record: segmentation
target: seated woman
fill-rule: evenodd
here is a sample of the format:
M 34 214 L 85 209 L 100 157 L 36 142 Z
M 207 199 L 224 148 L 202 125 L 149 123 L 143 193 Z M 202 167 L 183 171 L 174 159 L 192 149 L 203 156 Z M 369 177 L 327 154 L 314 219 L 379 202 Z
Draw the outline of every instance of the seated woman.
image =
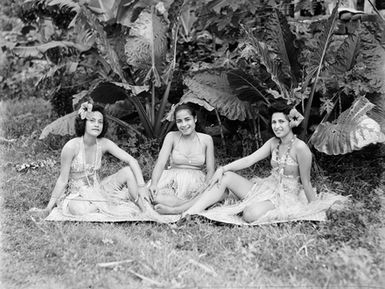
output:
M 48 215 L 57 203 L 63 214 L 69 216 L 80 216 L 96 212 L 113 216 L 121 216 L 141 211 L 137 205 L 143 209 L 143 198 L 148 198 L 148 193 L 141 170 L 136 159 L 121 149 L 112 141 L 104 137 L 108 126 L 103 107 L 86 102 L 82 104 L 75 121 L 75 129 L 77 137 L 70 140 L 64 145 L 61 154 L 61 169 L 50 199 L 45 209 L 31 209 L 32 212 Z M 101 168 L 102 155 L 107 152 L 130 165 L 123 168 L 116 173 L 100 181 L 98 173 Z
M 271 116 L 271 127 L 276 137 L 271 138 L 260 148 L 250 155 L 230 163 L 217 169 L 207 189 L 201 195 L 197 197 L 192 206 L 183 213 L 183 217 L 201 212 L 222 199 L 227 189 L 231 190 L 242 202 L 232 206 L 224 206 L 215 208 L 209 211 L 219 212 L 234 216 L 241 213 L 243 220 L 249 223 L 259 221 L 261 217 L 269 221 L 274 220 L 285 221 L 316 212 L 324 211 L 338 200 L 342 200 L 346 197 L 338 196 L 322 199 L 317 198 L 310 181 L 310 173 L 312 161 L 312 155 L 308 146 L 293 133 L 293 129 L 298 126 L 303 118 L 295 109 L 290 110 L 281 108 L 273 110 Z M 257 178 L 249 180 L 233 172 L 244 169 L 271 155 L 271 176 L 263 179 Z M 180 208 L 178 212 L 183 212 L 185 208 Z
M 210 135 L 200 133 L 196 131 L 196 126 L 197 118 L 196 113 L 191 104 L 180 104 L 175 108 L 174 117 L 178 131 L 169 132 L 166 136 L 153 171 L 150 187 L 155 208 L 158 213 L 165 214 L 170 214 L 174 206 L 180 206 L 185 209 L 189 207 L 190 201 L 196 197 L 204 188 L 206 183 L 212 176 L 214 172 L 214 148 L 213 141 Z M 169 169 L 164 169 L 169 158 L 170 164 Z M 204 165 L 206 165 L 206 176 L 203 172 Z

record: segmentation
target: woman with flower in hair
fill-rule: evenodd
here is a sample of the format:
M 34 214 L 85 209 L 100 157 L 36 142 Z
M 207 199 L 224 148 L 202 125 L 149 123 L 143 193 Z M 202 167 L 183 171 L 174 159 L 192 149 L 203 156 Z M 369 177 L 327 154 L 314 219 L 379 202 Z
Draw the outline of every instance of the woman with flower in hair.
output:
M 301 114 L 295 109 L 283 108 L 273 109 L 271 113 L 271 127 L 275 136 L 271 138 L 261 147 L 250 155 L 218 168 L 210 181 L 207 189 L 195 199 L 191 207 L 182 213 L 182 220 L 187 216 L 200 213 L 205 216 L 214 219 L 216 215 L 222 214 L 218 220 L 230 220 L 229 216 L 236 216 L 241 213 L 244 222 L 249 223 L 258 222 L 285 221 L 323 210 L 331 206 L 339 197 L 320 201 L 312 187 L 310 179 L 310 175 L 312 160 L 312 154 L 306 143 L 296 137 L 294 131 L 299 125 L 303 118 Z M 270 175 L 266 178 L 254 178 L 249 180 L 235 173 L 235 172 L 249 167 L 270 156 L 272 169 Z M 202 212 L 207 208 L 221 200 L 226 196 L 227 188 L 241 201 L 234 205 L 226 205 L 215 207 L 208 211 Z
M 156 211 L 161 214 L 172 214 L 175 207 L 181 210 L 187 209 L 191 204 L 191 200 L 195 198 L 207 185 L 208 181 L 212 176 L 214 172 L 214 148 L 212 136 L 202 133 L 196 131 L 197 116 L 194 107 L 188 103 L 184 103 L 176 106 L 173 114 L 178 131 L 173 131 L 168 133 L 165 138 L 152 174 L 150 185 L 150 190 Z M 169 166 L 165 169 L 166 165 L 169 160 Z
M 83 216 L 95 213 L 99 213 L 111 216 L 121 216 L 140 212 L 139 207 L 144 210 L 143 199 L 148 197 L 148 190 L 145 184 L 141 170 L 136 159 L 120 148 L 112 141 L 104 137 L 108 127 L 106 116 L 103 107 L 86 102 L 81 105 L 75 120 L 75 129 L 77 137 L 72 139 L 65 144 L 61 153 L 61 169 L 50 199 L 45 209 L 34 209 L 30 211 L 44 215 L 48 215 L 56 204 L 64 216 Z M 129 164 L 116 173 L 100 181 L 99 174 L 101 167 L 101 161 L 103 153 L 108 153 Z

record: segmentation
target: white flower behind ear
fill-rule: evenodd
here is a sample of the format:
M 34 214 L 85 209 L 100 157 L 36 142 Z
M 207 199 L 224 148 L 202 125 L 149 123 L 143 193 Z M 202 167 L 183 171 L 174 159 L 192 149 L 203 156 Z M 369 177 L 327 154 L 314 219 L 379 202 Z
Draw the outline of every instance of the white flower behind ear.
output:
M 301 114 L 294 108 L 290 110 L 289 117 L 289 122 L 291 127 L 298 127 L 300 123 L 301 123 L 304 118 L 302 114 Z
M 92 109 L 93 107 L 92 103 L 87 102 L 83 102 L 85 103 L 82 103 L 78 111 L 78 115 L 79 114 L 81 119 L 83 120 L 85 119 L 89 119 L 91 116 Z

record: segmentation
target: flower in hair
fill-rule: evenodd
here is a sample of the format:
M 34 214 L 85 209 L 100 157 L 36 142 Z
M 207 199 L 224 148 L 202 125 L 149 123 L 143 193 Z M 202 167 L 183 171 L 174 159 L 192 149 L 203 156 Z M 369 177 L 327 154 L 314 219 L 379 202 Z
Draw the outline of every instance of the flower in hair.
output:
M 289 116 L 289 123 L 291 127 L 298 127 L 300 123 L 301 123 L 304 118 L 294 107 L 293 109 L 291 109 L 288 118 Z
M 81 120 L 88 119 L 91 117 L 90 115 L 92 111 L 93 106 L 92 103 L 88 102 L 83 102 L 85 103 L 82 103 L 78 111 L 78 115 L 79 113 Z

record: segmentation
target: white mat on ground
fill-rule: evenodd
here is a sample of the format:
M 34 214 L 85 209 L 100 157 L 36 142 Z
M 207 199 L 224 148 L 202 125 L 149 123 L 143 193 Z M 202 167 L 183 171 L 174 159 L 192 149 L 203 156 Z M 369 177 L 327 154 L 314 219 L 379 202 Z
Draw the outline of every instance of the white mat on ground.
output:
M 257 221 L 252 223 L 248 223 L 243 220 L 240 213 L 241 213 L 244 207 L 243 202 L 239 202 L 230 206 L 228 204 L 216 206 L 196 215 L 202 216 L 208 219 L 219 222 L 238 225 L 258 225 L 278 223 L 303 220 L 316 221 L 326 221 L 326 209 L 319 206 L 309 205 L 308 209 L 299 213 L 290 215 L 284 214 L 276 210 L 271 211 Z M 65 221 L 88 222 L 139 222 L 143 221 L 146 222 L 151 221 L 161 223 L 175 223 L 180 219 L 180 215 L 161 215 L 152 209 L 151 205 L 147 203 L 147 208 L 146 212 L 138 212 L 130 213 L 126 215 L 117 217 L 99 213 L 95 213 L 78 216 L 72 216 L 64 215 L 59 208 L 54 208 L 50 214 L 45 220 L 48 221 Z M 341 204 L 335 206 L 335 208 L 341 207 Z

